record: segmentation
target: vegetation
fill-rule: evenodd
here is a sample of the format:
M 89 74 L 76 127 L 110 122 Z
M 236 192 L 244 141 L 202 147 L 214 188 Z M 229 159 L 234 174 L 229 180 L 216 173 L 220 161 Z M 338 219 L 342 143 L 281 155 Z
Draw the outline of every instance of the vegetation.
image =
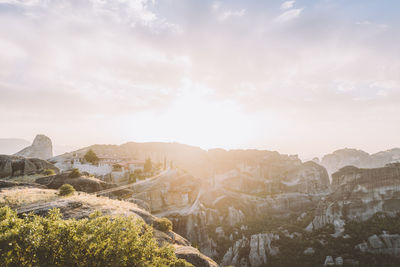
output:
M 193 265 L 175 257 L 172 246 L 167 245 L 160 248 L 153 236 L 152 229 L 141 221 L 131 217 L 116 216 L 118 217 L 103 216 L 100 212 L 93 213 L 87 219 L 77 220 L 73 219 L 63 220 L 60 211 L 56 209 L 51 210 L 46 218 L 31 214 L 19 218 L 16 213 L 8 207 L 2 207 L 0 211 L 0 266 L 7 266 L 172 266 L 176 267 Z
M 59 195 L 62 196 L 68 196 L 74 194 L 75 190 L 73 186 L 69 184 L 66 184 L 62 185 L 59 189 Z
M 88 150 L 86 154 L 84 156 L 84 160 L 88 162 L 93 164 L 97 164 L 99 161 L 99 159 L 95 153 L 91 148 L 90 150 Z
M 355 239 L 356 242 L 361 243 L 369 237 L 375 234 L 380 234 L 385 231 L 391 234 L 396 234 L 400 233 L 400 213 L 395 216 L 389 216 L 382 213 L 377 213 L 368 220 L 362 222 L 354 221 L 350 221 L 346 223 L 345 228 L 345 234 L 348 234 Z
M 153 168 L 152 165 L 151 159 L 149 158 L 147 159 L 146 160 L 144 166 L 144 172 L 151 172 Z
M 54 170 L 52 169 L 45 169 L 42 171 L 42 175 L 43 174 L 47 176 L 54 175 L 56 174 Z
M 82 175 L 79 170 L 80 169 L 74 168 L 69 175 L 70 178 L 77 178 L 81 176 Z
M 172 231 L 173 225 L 171 221 L 169 219 L 165 218 L 158 218 L 154 223 L 154 228 L 156 228 L 158 230 L 165 232 Z

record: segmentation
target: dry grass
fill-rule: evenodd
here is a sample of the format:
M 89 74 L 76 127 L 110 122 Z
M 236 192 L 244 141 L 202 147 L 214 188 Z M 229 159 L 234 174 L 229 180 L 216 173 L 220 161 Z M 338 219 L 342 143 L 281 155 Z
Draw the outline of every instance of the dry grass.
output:
M 28 175 L 20 176 L 9 178 L 8 177 L 7 181 L 17 182 L 34 183 L 36 179 L 47 176 L 45 175 L 40 174 L 36 174 L 34 175 Z
M 57 190 L 33 188 L 14 187 L 12 188 L 5 188 L 0 191 L 0 207 L 7 205 L 13 208 L 17 208 L 28 205 L 35 204 L 41 204 L 54 201 L 60 199 L 67 199 L 84 203 L 93 208 L 93 210 L 99 210 L 107 214 L 124 215 L 131 215 L 133 210 L 141 210 L 136 204 L 124 201 L 115 200 L 105 197 L 97 197 L 88 193 L 77 192 L 73 195 L 65 197 L 60 197 Z
M 69 199 L 79 201 L 87 204 L 97 210 L 104 211 L 108 211 L 108 213 L 115 214 L 128 215 L 132 213 L 130 210 L 140 209 L 136 204 L 125 201 L 116 200 L 105 197 L 97 197 L 94 195 L 89 194 L 80 192 L 68 197 Z
M 16 187 L 12 188 L 5 188 L 0 191 L 0 207 L 7 205 L 13 208 L 25 205 L 48 202 L 54 200 L 58 198 L 57 191 L 55 190 L 46 189 L 32 188 L 27 188 Z

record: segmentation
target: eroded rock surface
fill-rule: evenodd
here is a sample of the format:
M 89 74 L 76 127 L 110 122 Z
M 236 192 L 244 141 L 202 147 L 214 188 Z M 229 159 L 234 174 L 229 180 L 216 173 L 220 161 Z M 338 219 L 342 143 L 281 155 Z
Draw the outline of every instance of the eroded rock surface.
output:
M 52 142 L 50 138 L 44 135 L 37 135 L 34 140 L 31 146 L 29 146 L 14 154 L 16 156 L 21 156 L 27 158 L 37 158 L 45 160 L 49 159 L 54 156 L 53 155 L 53 149 Z
M 0 155 L 0 178 L 5 178 L 18 176 L 38 174 L 39 173 L 46 169 L 52 169 L 57 173 L 60 171 L 54 165 L 44 160 L 35 158 L 27 158 L 16 156 Z

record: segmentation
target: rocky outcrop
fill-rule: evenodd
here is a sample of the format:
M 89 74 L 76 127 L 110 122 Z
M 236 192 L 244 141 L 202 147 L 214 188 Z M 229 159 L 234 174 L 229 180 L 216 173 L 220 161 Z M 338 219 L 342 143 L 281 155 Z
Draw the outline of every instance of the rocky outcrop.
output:
M 391 163 L 400 162 L 400 148 L 396 148 L 385 151 L 379 152 L 371 155 L 361 150 L 354 149 L 350 149 L 346 148 L 346 149 L 337 150 L 330 154 L 325 155 L 322 159 L 321 163 L 327 170 L 329 174 L 331 174 L 346 166 L 350 165 L 361 168 L 375 168 L 384 167 L 386 164 Z
M 236 241 L 233 246 L 228 249 L 222 260 L 221 266 L 249 266 L 256 267 L 265 266 L 268 261 L 268 257 L 271 255 L 275 255 L 279 252 L 278 248 L 271 245 L 272 241 L 279 239 L 279 235 L 275 234 L 258 234 L 250 236 L 250 239 L 244 237 Z
M 75 178 L 69 177 L 69 173 L 62 173 L 62 174 L 51 176 L 39 178 L 34 181 L 39 184 L 44 185 L 51 189 L 57 189 L 64 184 L 70 184 L 76 189 L 74 190 L 90 193 L 96 192 L 111 188 L 116 187 L 116 185 L 102 181 L 98 179 L 93 177 L 83 176 Z
M 309 225 L 308 230 L 318 229 L 323 227 L 328 224 L 333 224 L 338 234 L 343 231 L 344 225 L 346 220 L 359 220 L 363 221 L 368 219 L 378 212 L 382 212 L 390 215 L 394 215 L 400 212 L 400 164 L 394 163 L 381 168 L 367 169 L 363 169 L 352 166 L 348 166 L 341 169 L 332 175 L 332 193 L 319 201 L 312 224 Z
M 364 242 L 357 245 L 356 248 L 365 253 L 367 252 L 377 254 L 387 254 L 393 256 L 400 256 L 400 234 L 390 234 L 384 233 L 380 235 L 373 235 L 369 237 L 367 242 Z
M 25 158 L 17 156 L 0 155 L 0 178 L 5 178 L 18 176 L 38 174 L 42 172 L 43 170 L 48 169 L 52 169 L 57 173 L 60 171 L 54 165 L 44 160 L 33 158 Z
M 175 246 L 175 253 L 177 257 L 183 259 L 192 264 L 195 266 L 204 267 L 217 267 L 218 265 L 217 263 L 210 258 L 204 255 L 198 250 L 192 247 L 188 246 Z
M 28 158 L 37 158 L 45 160 L 49 159 L 54 156 L 53 155 L 53 151 L 52 142 L 50 138 L 44 135 L 37 135 L 34 140 L 31 146 L 29 146 L 14 154 L 16 156 L 20 156 Z

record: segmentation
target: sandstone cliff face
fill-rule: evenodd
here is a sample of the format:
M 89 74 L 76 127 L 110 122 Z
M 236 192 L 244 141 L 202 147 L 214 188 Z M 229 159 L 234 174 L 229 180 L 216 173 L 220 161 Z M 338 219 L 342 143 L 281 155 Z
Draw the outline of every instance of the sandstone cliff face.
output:
M 197 178 L 187 174 L 172 173 L 153 179 L 141 181 L 133 185 L 131 199 L 146 202 L 150 210 L 158 216 L 168 217 L 173 223 L 175 231 L 188 239 L 199 248 L 201 252 L 221 262 L 225 259 L 224 265 L 247 266 L 264 266 L 268 255 L 278 250 L 271 247 L 271 241 L 277 236 L 260 234 L 248 234 L 254 230 L 250 228 L 258 221 L 262 222 L 266 215 L 273 217 L 284 217 L 292 213 L 298 214 L 315 208 L 323 196 L 329 192 L 329 180 L 327 172 L 324 168 L 313 162 L 301 163 L 295 158 L 291 160 L 284 156 L 282 160 L 262 162 L 252 166 L 239 166 L 233 171 L 207 179 Z
M 383 167 L 389 163 L 400 162 L 400 148 L 396 148 L 385 151 L 379 152 L 371 155 L 361 150 L 351 149 L 346 149 L 335 150 L 333 153 L 325 155 L 322 159 L 321 163 L 327 170 L 329 174 L 331 174 L 346 166 L 350 165 L 361 168 L 374 168 Z
M 53 169 L 56 173 L 60 171 L 57 168 L 52 164 L 44 160 L 33 158 L 29 158 L 29 159 L 21 157 L 16 156 L 0 155 L 0 178 L 5 178 L 19 176 L 37 174 L 41 172 L 46 169 Z
M 37 158 L 45 160 L 50 158 L 53 157 L 53 151 L 52 142 L 50 138 L 44 135 L 37 135 L 34 140 L 31 146 L 29 146 L 14 154 L 16 156 L 20 156 L 28 158 Z
M 382 212 L 390 215 L 394 215 L 400 212 L 400 164 L 388 164 L 385 168 L 362 169 L 351 166 L 343 168 L 332 175 L 332 188 L 333 192 L 325 199 L 319 202 L 313 224 L 309 226 L 309 229 L 318 229 L 328 224 L 333 224 L 338 232 L 342 232 L 345 220 L 366 220 L 378 212 Z

